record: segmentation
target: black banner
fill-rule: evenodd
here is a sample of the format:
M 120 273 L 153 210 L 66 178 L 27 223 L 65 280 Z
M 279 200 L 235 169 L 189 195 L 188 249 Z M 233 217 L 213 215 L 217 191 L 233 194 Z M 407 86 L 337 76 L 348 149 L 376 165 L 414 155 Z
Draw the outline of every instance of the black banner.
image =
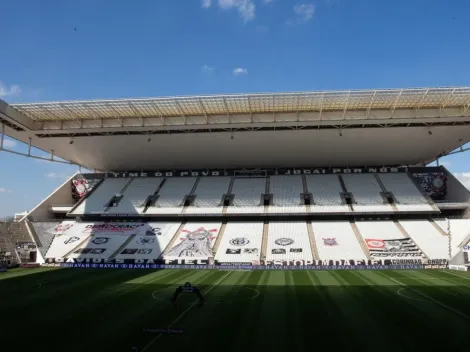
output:
M 412 171 L 411 173 L 413 177 L 421 187 L 425 193 L 433 199 L 439 200 L 443 198 L 446 194 L 447 190 L 447 177 L 445 172 L 440 169 L 436 170 L 431 168 L 428 170 L 422 170 Z
M 307 167 L 305 168 L 290 168 L 268 169 L 202 169 L 180 170 L 157 170 L 151 171 L 96 173 L 78 175 L 74 178 L 75 184 L 82 184 L 90 188 L 90 180 L 99 180 L 105 178 L 135 178 L 158 177 L 200 177 L 235 176 L 256 176 L 261 177 L 265 176 L 286 175 L 334 174 L 350 174 L 373 173 L 385 173 L 412 172 L 413 168 L 403 167 L 378 167 L 356 168 L 346 168 L 342 167 L 332 168 L 317 168 Z M 430 167 L 425 170 L 438 171 L 442 169 Z M 85 191 L 82 186 L 77 194 L 83 194 Z M 423 170 L 423 168 L 416 168 L 417 172 Z

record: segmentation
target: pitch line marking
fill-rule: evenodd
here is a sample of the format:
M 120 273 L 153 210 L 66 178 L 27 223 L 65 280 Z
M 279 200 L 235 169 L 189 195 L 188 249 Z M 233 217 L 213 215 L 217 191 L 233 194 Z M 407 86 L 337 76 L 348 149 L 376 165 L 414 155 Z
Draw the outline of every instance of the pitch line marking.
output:
M 255 295 L 246 298 L 238 299 L 240 300 L 225 301 L 205 302 L 205 305 L 227 304 L 229 304 L 250 301 L 256 299 L 260 294 L 259 290 L 252 288 L 248 287 L 244 287 L 240 285 L 233 285 L 233 287 L 239 287 L 243 289 L 253 290 L 254 294 Z M 174 287 L 170 286 L 169 287 L 158 289 L 152 292 L 152 298 L 161 301 L 170 301 L 170 299 L 169 299 L 156 296 L 154 294 L 167 289 L 173 289 Z M 174 286 L 176 287 L 177 285 Z
M 181 319 L 189 310 L 199 302 L 199 299 L 197 299 L 170 324 L 167 328 L 168 329 L 169 329 Z M 231 273 L 229 270 L 229 272 L 212 285 L 209 289 L 204 292 L 204 295 L 206 295 L 221 282 Z M 145 351 L 155 343 L 155 342 L 164 334 L 160 333 L 148 344 L 143 348 L 141 352 Z
M 452 275 L 456 276 L 460 278 L 470 280 L 470 277 L 462 275 L 452 272 L 443 270 L 442 272 Z M 467 286 L 466 284 L 465 286 Z
M 398 289 L 396 293 L 400 296 L 407 299 L 419 301 L 428 303 L 432 301 L 429 301 L 417 298 L 409 297 L 401 293 L 400 291 L 408 289 L 406 288 L 401 288 L 399 289 Z
M 468 320 L 470 320 L 470 317 L 458 311 L 451 307 L 446 305 L 443 303 L 432 298 L 425 294 L 418 291 L 411 287 L 408 287 L 397 280 L 393 279 L 392 277 L 388 277 L 390 280 L 408 289 L 437 304 L 446 309 L 455 313 Z

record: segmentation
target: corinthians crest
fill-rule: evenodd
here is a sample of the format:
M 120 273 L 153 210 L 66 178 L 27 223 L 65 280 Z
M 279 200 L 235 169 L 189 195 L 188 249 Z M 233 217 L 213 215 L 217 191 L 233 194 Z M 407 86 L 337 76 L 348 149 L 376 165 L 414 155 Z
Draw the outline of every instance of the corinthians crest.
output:
M 167 257 L 198 257 L 202 258 L 206 257 L 212 257 L 212 242 L 216 237 L 213 233 L 218 231 L 214 229 L 208 230 L 201 227 L 194 231 L 183 230 L 183 232 L 186 232 L 185 237 L 180 238 L 181 242 L 169 250 L 165 255 Z
M 327 246 L 335 246 L 339 245 L 336 240 L 336 238 L 322 238 L 324 242 L 324 245 Z
M 243 246 L 248 244 L 251 242 L 246 238 L 234 238 L 228 242 L 232 245 L 237 246 Z
M 289 238 L 280 238 L 276 240 L 275 239 L 275 244 L 283 246 L 287 246 L 293 244 L 294 242 L 295 241 Z

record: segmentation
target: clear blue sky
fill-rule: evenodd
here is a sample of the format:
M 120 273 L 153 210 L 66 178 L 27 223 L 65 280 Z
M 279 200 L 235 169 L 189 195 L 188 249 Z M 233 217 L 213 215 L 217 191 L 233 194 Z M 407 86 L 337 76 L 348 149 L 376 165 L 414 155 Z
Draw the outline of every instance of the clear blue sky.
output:
M 10 103 L 55 100 L 92 99 L 221 93 L 289 91 L 470 85 L 470 0 L 319 0 L 313 1 L 265 0 L 164 0 L 155 1 L 67 0 L 2 0 L 1 5 L 2 19 L 0 23 L 0 98 Z M 30 209 L 74 172 L 76 168 L 32 160 L 0 152 L 0 216 Z M 470 182 L 470 153 L 445 160 L 451 170 Z M 25 150 L 23 146 L 9 142 L 12 149 Z

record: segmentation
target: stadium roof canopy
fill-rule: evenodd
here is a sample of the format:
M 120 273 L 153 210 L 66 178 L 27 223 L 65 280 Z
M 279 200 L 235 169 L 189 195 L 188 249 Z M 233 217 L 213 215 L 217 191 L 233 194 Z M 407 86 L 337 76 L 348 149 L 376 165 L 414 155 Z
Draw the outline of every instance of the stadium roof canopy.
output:
M 370 165 L 427 163 L 469 141 L 470 137 L 470 87 L 389 89 L 315 92 L 246 94 L 108 100 L 47 102 L 9 105 L 0 101 L 0 121 L 7 135 L 46 151 L 54 150 L 56 156 L 92 169 L 121 171 L 128 170 L 166 168 L 227 167 L 342 166 Z

